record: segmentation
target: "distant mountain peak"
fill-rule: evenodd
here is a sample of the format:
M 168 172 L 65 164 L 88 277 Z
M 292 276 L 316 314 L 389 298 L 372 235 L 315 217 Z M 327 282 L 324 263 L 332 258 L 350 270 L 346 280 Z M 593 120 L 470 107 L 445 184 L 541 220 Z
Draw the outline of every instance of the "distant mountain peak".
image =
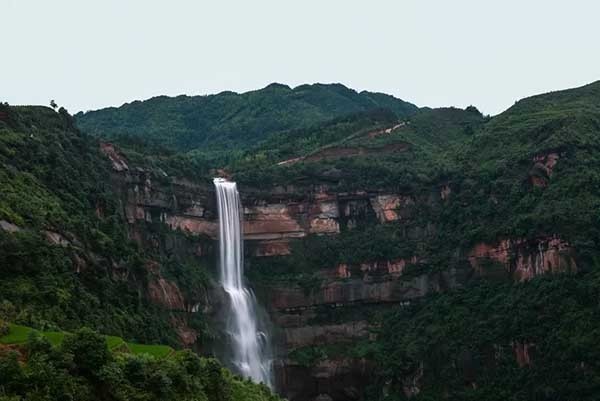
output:
M 275 90 L 279 89 L 280 90 L 282 89 L 287 91 L 291 91 L 292 89 L 291 87 L 285 84 L 274 82 L 262 89 L 265 90 Z

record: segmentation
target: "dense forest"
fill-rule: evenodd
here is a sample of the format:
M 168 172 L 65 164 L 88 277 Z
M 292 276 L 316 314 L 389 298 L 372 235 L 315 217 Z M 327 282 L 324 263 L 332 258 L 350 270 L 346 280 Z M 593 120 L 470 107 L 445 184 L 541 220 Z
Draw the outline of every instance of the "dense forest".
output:
M 274 83 L 260 90 L 243 93 L 223 92 L 215 95 L 201 96 L 156 97 L 145 101 L 136 101 L 117 108 L 111 108 L 77 114 L 79 128 L 93 135 L 104 137 L 129 137 L 180 151 L 206 148 L 213 150 L 237 148 L 260 141 L 270 134 L 290 129 L 307 127 L 352 113 L 379 108 L 389 109 L 400 117 L 411 115 L 417 110 L 417 106 L 385 94 L 366 92 L 358 93 L 340 84 L 301 85 L 293 89 L 285 85 Z

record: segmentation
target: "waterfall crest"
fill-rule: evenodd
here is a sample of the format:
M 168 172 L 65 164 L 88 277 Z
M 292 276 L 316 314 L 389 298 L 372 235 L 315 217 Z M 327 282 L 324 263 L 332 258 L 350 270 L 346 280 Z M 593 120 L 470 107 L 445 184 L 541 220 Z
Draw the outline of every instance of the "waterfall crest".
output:
M 229 312 L 227 320 L 227 332 L 230 337 L 232 348 L 232 361 L 234 366 L 243 376 L 248 377 L 257 383 L 262 382 L 272 388 L 271 361 L 269 355 L 269 339 L 265 328 L 260 327 L 260 322 L 257 315 L 257 304 L 254 295 L 250 289 L 245 286 L 243 274 L 243 242 L 241 225 L 242 221 L 242 207 L 236 183 L 228 181 L 222 178 L 215 178 L 213 181 L 216 189 L 219 218 L 219 251 L 220 281 L 222 286 L 229 298 Z

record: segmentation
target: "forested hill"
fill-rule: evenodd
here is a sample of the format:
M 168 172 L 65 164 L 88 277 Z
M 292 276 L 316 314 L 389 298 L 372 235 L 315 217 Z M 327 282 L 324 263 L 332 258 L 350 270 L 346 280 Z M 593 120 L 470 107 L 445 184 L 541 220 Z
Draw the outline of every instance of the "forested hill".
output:
M 386 94 L 363 91 L 359 93 L 340 84 L 324 84 L 302 85 L 293 89 L 285 85 L 272 84 L 262 89 L 240 94 L 229 91 L 207 96 L 181 96 L 173 97 L 161 96 L 142 101 L 134 101 L 117 108 L 113 107 L 75 115 L 79 128 L 92 135 L 112 138 L 123 137 L 141 137 L 145 141 L 182 151 L 208 147 L 230 147 L 255 143 L 275 132 L 306 127 L 344 115 L 381 108 L 390 109 L 399 119 L 413 114 L 419 109 L 414 105 Z

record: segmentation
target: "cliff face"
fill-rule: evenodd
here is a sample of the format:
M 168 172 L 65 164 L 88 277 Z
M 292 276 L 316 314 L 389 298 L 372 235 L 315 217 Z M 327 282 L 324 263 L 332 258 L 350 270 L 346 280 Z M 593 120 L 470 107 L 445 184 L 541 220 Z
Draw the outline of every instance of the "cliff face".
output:
M 283 394 L 291 400 L 311 400 L 321 395 L 336 400 L 359 399 L 372 371 L 368 358 L 349 352 L 331 352 L 331 349 L 346 348 L 373 340 L 373 321 L 365 311 L 382 310 L 391 305 L 402 305 L 432 292 L 463 286 L 470 280 L 482 277 L 523 281 L 540 274 L 577 271 L 577 265 L 574 248 L 556 235 L 537 239 L 507 238 L 494 243 L 477 243 L 465 249 L 457 249 L 446 270 L 436 271 L 418 268 L 427 265 L 429 254 L 418 246 L 412 256 L 389 259 L 377 259 L 320 266 L 314 273 L 314 283 L 310 287 L 278 280 L 253 283 L 261 301 L 267 309 L 275 326 L 275 340 L 278 352 L 276 377 Z M 173 256 L 200 260 L 211 270 L 215 262 L 214 255 L 217 227 L 214 191 L 209 183 L 203 185 L 169 177 L 134 167 L 110 144 L 102 144 L 102 151 L 112 162 L 114 172 L 112 182 L 120 191 L 131 238 L 157 258 L 146 265 L 153 279 L 147 284 L 149 299 L 174 313 L 172 321 L 184 345 L 200 347 L 196 331 L 188 326 L 189 317 L 200 311 L 210 314 L 218 309 L 218 291 L 212 290 L 213 298 L 204 293 L 184 292 L 177 283 L 165 277 L 158 266 L 159 261 Z M 257 261 L 293 254 L 295 241 L 314 235 L 333 236 L 350 231 L 363 224 L 403 224 L 412 220 L 419 210 L 436 205 L 442 207 L 453 194 L 450 185 L 442 184 L 430 193 L 418 197 L 399 193 L 361 192 L 341 193 L 330 190 L 326 185 L 314 185 L 308 188 L 278 187 L 267 193 L 241 187 L 241 194 L 244 207 L 244 231 L 248 269 L 253 269 Z M 435 233 L 435 220 L 427 226 L 414 232 L 411 237 L 424 240 Z M 315 349 L 326 350 L 306 363 L 300 356 Z M 527 353 L 519 348 L 518 359 L 525 362 Z

